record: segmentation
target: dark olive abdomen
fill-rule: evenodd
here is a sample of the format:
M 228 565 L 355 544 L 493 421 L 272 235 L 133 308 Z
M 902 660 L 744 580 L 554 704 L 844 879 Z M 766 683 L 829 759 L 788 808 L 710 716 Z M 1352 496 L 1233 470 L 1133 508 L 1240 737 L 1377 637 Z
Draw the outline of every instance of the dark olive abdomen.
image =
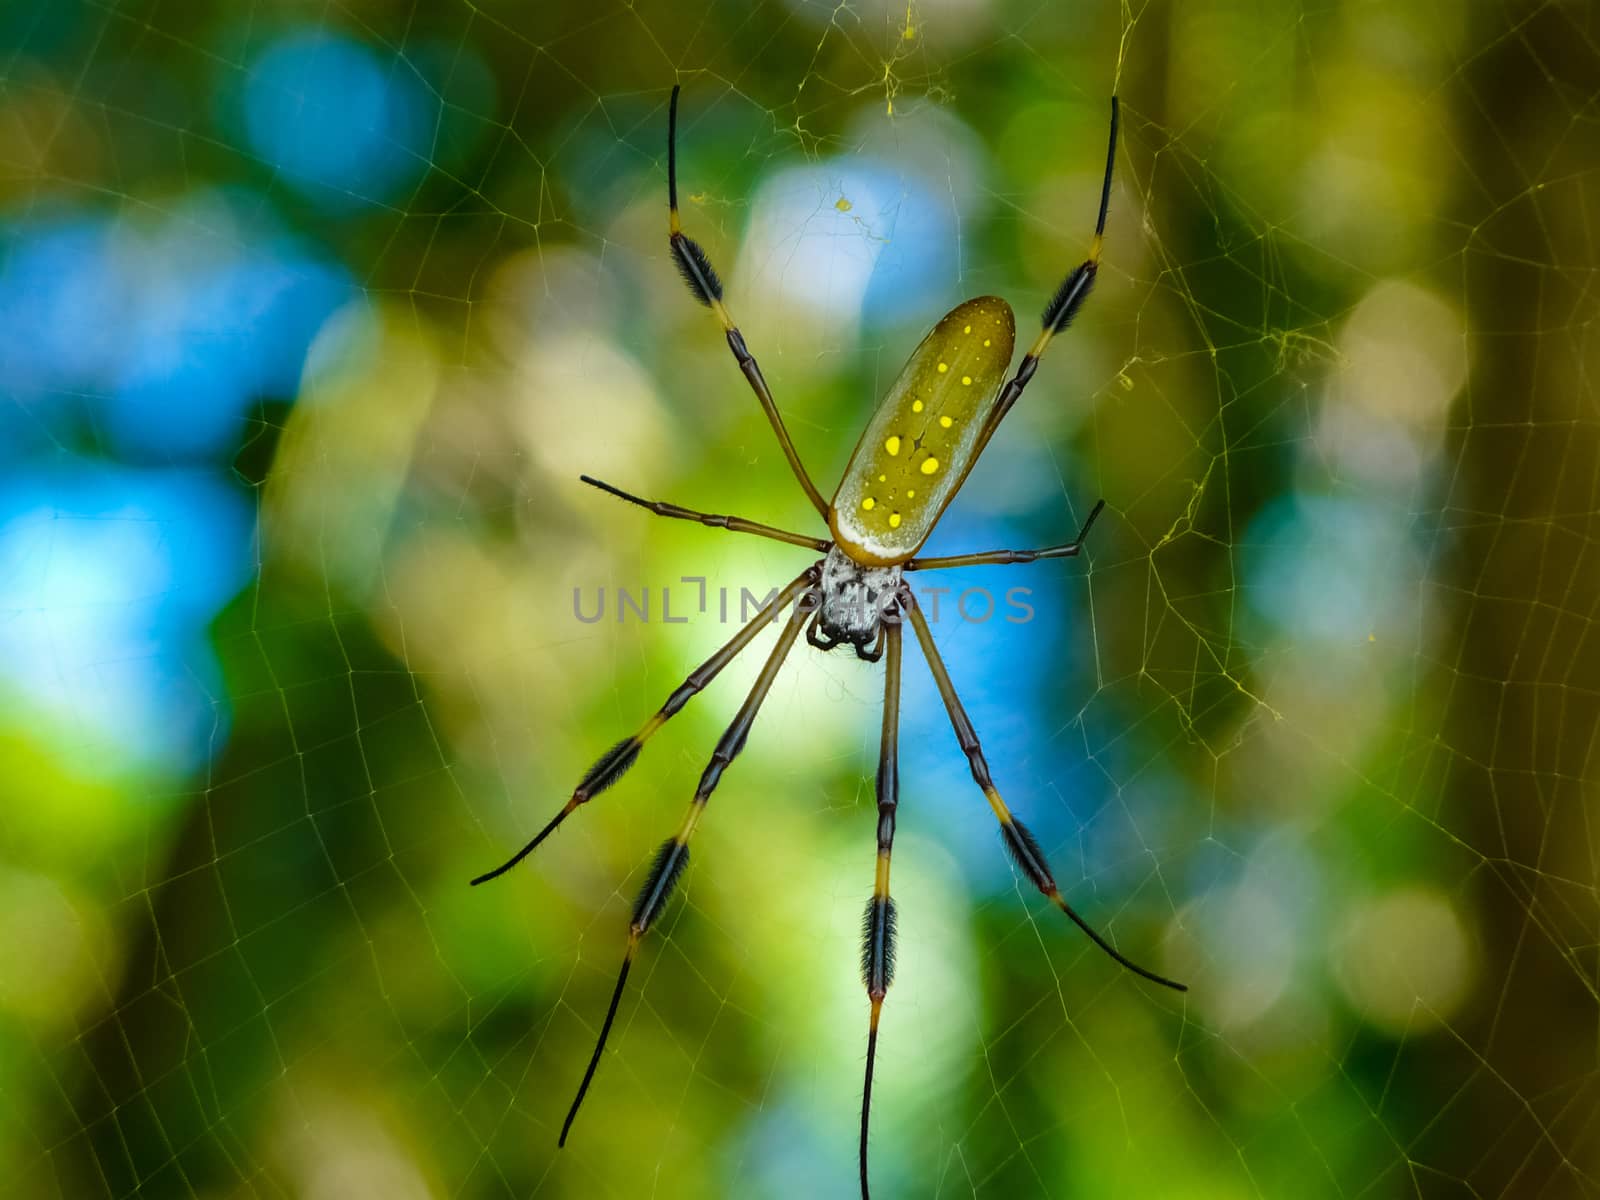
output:
M 853 559 L 867 565 L 890 565 L 908 560 L 918 551 L 961 484 L 980 445 L 980 433 L 991 414 L 1012 355 L 1015 333 L 1013 310 L 1003 299 L 987 296 L 966 301 L 943 317 L 915 350 L 874 413 L 848 465 L 830 507 L 829 522 L 836 544 Z

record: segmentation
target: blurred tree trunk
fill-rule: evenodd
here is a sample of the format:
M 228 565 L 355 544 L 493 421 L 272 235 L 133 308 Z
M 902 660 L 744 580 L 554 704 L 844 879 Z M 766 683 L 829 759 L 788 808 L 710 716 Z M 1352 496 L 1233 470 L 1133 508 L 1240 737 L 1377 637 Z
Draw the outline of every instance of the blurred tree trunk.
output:
M 1471 893 L 1482 937 L 1476 1009 L 1454 1025 L 1465 1059 L 1459 1092 L 1410 1153 L 1471 1184 L 1477 1196 L 1599 1195 L 1596 963 L 1597 924 L 1596 730 L 1600 723 L 1600 637 L 1595 628 L 1600 561 L 1600 412 L 1595 230 L 1600 227 L 1592 105 L 1600 68 L 1593 33 L 1574 26 L 1583 10 L 1548 6 L 1526 16 L 1486 5 L 1471 10 L 1482 27 L 1467 43 L 1488 48 L 1464 65 L 1456 117 L 1463 164 L 1458 218 L 1465 241 L 1460 263 L 1473 374 L 1453 416 L 1436 585 L 1427 599 L 1441 605 L 1449 622 L 1428 693 L 1444 698 L 1433 768 L 1444 800 L 1439 824 L 1482 856 Z

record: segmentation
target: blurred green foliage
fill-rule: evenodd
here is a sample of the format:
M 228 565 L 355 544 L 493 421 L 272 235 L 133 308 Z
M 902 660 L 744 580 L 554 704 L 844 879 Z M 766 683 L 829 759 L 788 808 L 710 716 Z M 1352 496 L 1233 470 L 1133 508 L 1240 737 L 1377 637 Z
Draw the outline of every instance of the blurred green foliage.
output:
M 801 648 L 708 814 L 682 895 L 649 939 L 572 1143 L 554 1142 L 610 993 L 633 891 L 757 667 L 758 649 L 658 735 L 634 771 L 505 881 L 466 888 L 549 819 L 595 754 L 635 727 L 731 629 L 713 619 L 579 622 L 572 596 L 646 587 L 692 609 L 695 584 L 763 592 L 805 565 L 804 551 L 655 520 L 577 485 L 581 469 L 651 496 L 816 532 L 712 319 L 683 293 L 665 249 L 665 96 L 683 82 L 685 221 L 723 271 L 731 303 L 824 492 L 920 332 L 965 295 L 1007 295 L 1023 330 L 1089 240 L 1109 95 L 1122 97 L 1123 140 L 1101 284 L 956 502 L 936 549 L 1059 542 L 1099 495 L 1109 506 L 1085 560 L 961 575 L 955 586 L 1030 587 L 1035 621 L 939 626 L 1003 791 L 1045 840 L 1067 893 L 1131 955 L 1192 984 L 1182 1000 L 1124 978 L 1009 871 L 921 665 L 907 665 L 906 784 L 895 864 L 904 958 L 885 1011 L 872 1163 L 879 1196 L 1580 1196 L 1598 1193 L 1594 790 L 1600 423 L 1596 401 L 1597 29 L 1582 5 L 908 4 L 449 3 L 430 5 L 49 4 L 0 17 L 0 191 L 15 256 L 42 213 L 88 212 L 128 230 L 181 219 L 241 241 L 262 220 L 356 284 L 311 340 L 292 395 L 257 389 L 237 439 L 199 465 L 249 505 L 249 579 L 210 622 L 215 730 L 198 765 L 95 752 L 71 711 L 46 711 L 21 684 L 1 684 L 0 1166 L 17 1196 L 850 1196 L 867 1005 L 856 975 L 859 908 L 870 891 L 878 674 Z M 127 451 L 89 419 L 21 445 L 7 472 L 93 460 L 169 470 L 179 451 Z M 270 56 L 311 36 L 356 49 L 321 99 Z M 312 142 L 344 119 L 368 141 Z

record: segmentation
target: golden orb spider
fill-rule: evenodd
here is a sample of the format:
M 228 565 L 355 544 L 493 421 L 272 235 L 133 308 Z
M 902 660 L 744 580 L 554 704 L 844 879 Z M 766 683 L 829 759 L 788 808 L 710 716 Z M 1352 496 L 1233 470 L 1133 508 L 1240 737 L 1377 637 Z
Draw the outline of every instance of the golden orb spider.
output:
M 1110 137 L 1096 229 L 1088 257 L 1068 274 L 1044 310 L 1041 331 L 1009 380 L 1000 385 L 1014 348 L 1014 319 L 1010 305 L 997 297 L 972 298 L 948 312 L 922 341 L 873 413 L 830 504 L 824 500 L 800 460 L 761 371 L 724 302 L 721 282 L 703 249 L 682 231 L 676 181 L 677 86 L 669 103 L 668 172 L 670 250 L 690 290 L 721 322 L 728 345 L 767 416 L 791 469 L 832 535 L 830 540 L 782 530 L 737 517 L 704 513 L 636 496 L 584 474 L 581 481 L 654 513 L 806 547 L 826 555 L 789 583 L 728 642 L 688 676 L 638 732 L 612 746 L 581 779 L 564 808 L 507 862 L 471 881 L 474 887 L 507 872 L 540 845 L 573 811 L 611 786 L 634 764 L 645 742 L 704 688 L 792 601 L 796 606 L 740 709 L 716 747 L 676 834 L 661 844 L 633 908 L 625 954 L 595 1048 L 557 1140 L 563 1147 L 602 1056 L 638 945 L 660 914 L 687 863 L 689 842 L 713 790 L 743 747 L 763 701 L 804 625 L 808 643 L 824 651 L 847 644 L 869 662 L 887 656 L 877 791 L 876 885 L 865 912 L 862 971 L 870 1008 L 858 1162 L 863 1200 L 869 1196 L 867 1157 L 871 1093 L 881 1007 L 894 974 L 896 911 L 888 886 L 898 798 L 898 730 L 903 618 L 909 618 L 973 776 L 997 818 L 1004 841 L 1019 869 L 1101 949 L 1124 967 L 1153 982 L 1183 992 L 1187 987 L 1139 966 L 1120 953 L 1065 901 L 1035 837 L 1010 811 L 996 788 L 975 732 L 903 572 L 971 565 L 1023 563 L 1076 556 L 1105 502 L 1098 500 L 1072 542 L 1033 550 L 1001 550 L 942 557 L 916 557 L 1001 421 L 1023 392 L 1051 340 L 1068 325 L 1090 292 L 1098 269 L 1115 159 L 1119 107 L 1112 97 Z

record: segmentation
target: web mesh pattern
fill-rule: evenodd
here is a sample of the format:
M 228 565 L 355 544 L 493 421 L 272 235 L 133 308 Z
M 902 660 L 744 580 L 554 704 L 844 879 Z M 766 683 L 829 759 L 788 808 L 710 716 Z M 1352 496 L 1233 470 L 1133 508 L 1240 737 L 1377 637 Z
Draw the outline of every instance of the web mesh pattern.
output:
M 920 595 L 1008 802 L 1036 833 L 1069 900 L 1129 955 L 1190 984 L 1184 998 L 1138 983 L 1097 953 L 1010 865 L 919 657 L 908 641 L 894 885 L 901 949 L 880 1039 L 872 1156 L 881 1196 L 1586 1196 L 1600 1194 L 1595 732 L 1600 720 L 1600 408 L 1595 387 L 1600 35 L 1588 5 L 889 4 L 264 4 L 61 3 L 0 16 L 0 875 L 0 1166 L 19 1196 L 850 1196 L 868 1005 L 857 974 L 860 909 L 871 889 L 880 674 L 842 655 L 796 650 L 696 836 L 693 865 L 638 958 L 605 1061 L 565 1151 L 555 1137 L 606 1007 L 636 889 L 774 638 L 771 630 L 650 742 L 638 765 L 505 880 L 466 887 L 545 824 L 594 757 L 637 726 L 809 552 L 651 517 L 577 483 L 580 470 L 639 493 L 822 535 L 709 316 L 684 293 L 666 246 L 665 101 L 680 82 L 682 206 L 825 494 L 911 347 L 957 301 L 992 292 L 1016 305 L 1020 338 L 1089 243 L 1111 93 L 1122 97 L 1122 139 L 1101 278 L 934 535 L 932 553 L 1063 542 L 1100 496 L 1108 504 L 1082 559 L 917 578 Z

